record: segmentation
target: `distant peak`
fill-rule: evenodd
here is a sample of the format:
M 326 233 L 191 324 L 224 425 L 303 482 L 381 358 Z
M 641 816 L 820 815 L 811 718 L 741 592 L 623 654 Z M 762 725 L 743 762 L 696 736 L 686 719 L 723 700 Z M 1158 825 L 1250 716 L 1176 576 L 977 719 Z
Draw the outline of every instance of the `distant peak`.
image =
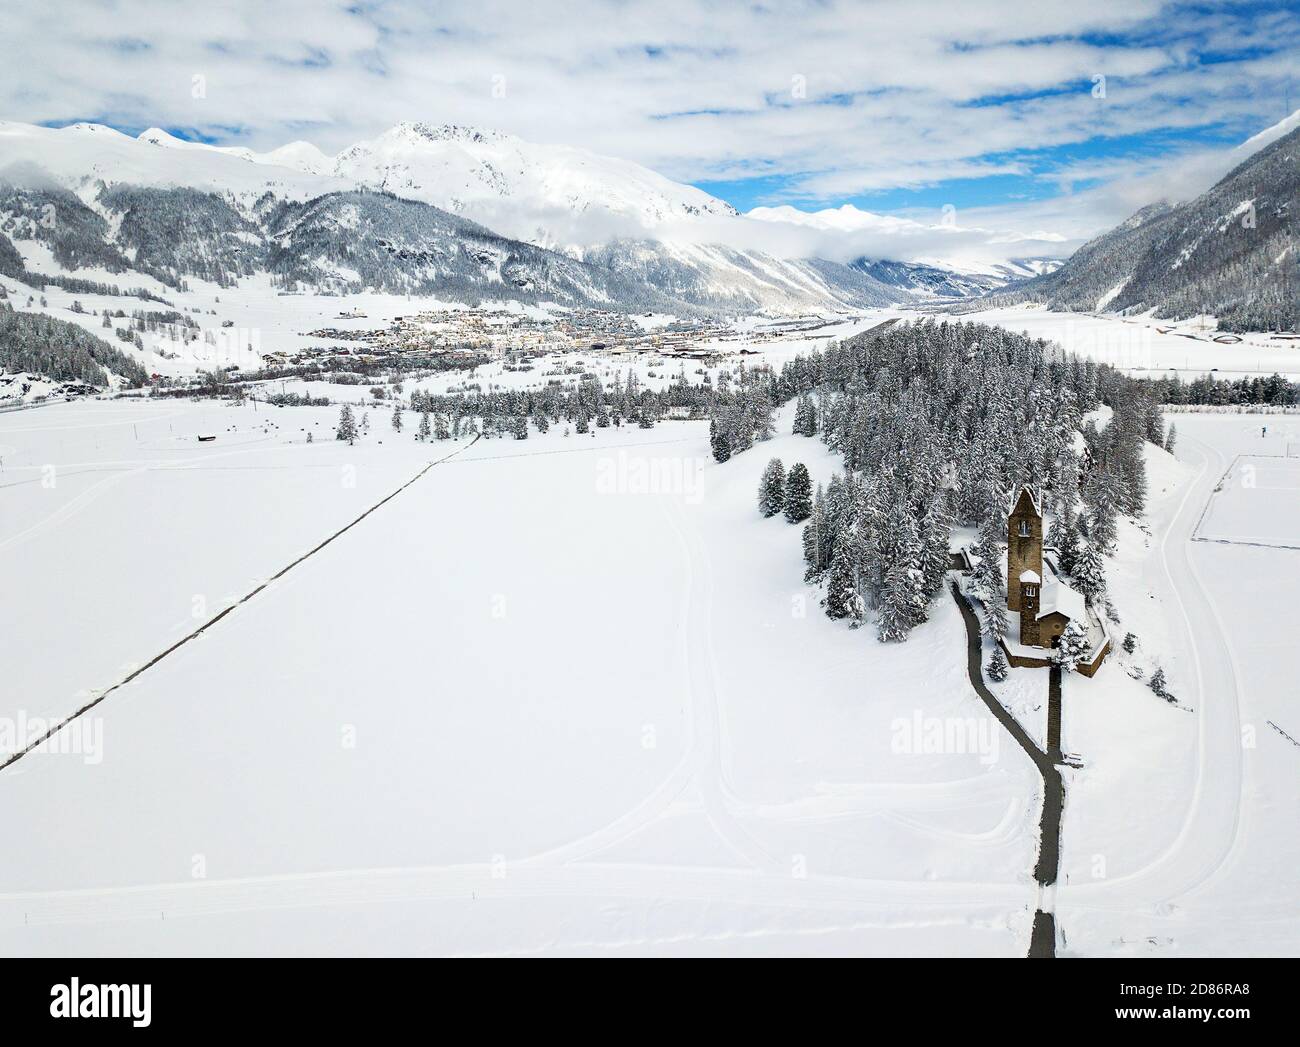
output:
M 395 126 L 390 133 L 406 138 L 417 140 L 438 141 L 484 142 L 502 139 L 506 137 L 503 133 L 493 130 L 455 124 L 435 124 L 423 122 L 403 122 Z
M 172 135 L 158 127 L 152 127 L 140 133 L 138 140 L 151 144 L 158 145 L 169 145 L 181 141 Z

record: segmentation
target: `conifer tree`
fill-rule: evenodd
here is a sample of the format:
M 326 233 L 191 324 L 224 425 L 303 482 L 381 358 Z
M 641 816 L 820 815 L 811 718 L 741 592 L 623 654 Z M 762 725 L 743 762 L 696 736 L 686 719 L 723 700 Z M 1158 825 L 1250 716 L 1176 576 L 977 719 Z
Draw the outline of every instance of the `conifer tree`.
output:
M 790 470 L 786 478 L 784 496 L 784 511 L 787 521 L 791 523 L 799 523 L 809 518 L 812 512 L 811 497 L 811 482 L 807 468 L 801 463 L 796 463 Z
M 1081 551 L 1072 576 L 1074 587 L 1096 606 L 1106 589 L 1104 566 L 1095 544 L 1089 544 Z
M 984 519 L 979 531 L 976 542 L 971 551 L 978 561 L 973 569 L 973 580 L 977 596 L 984 602 L 1001 600 L 1003 596 L 1003 579 L 1001 537 L 1004 525 L 994 513 L 989 513 Z
M 417 441 L 423 442 L 430 439 L 432 431 L 429 412 L 426 409 L 422 414 L 420 424 L 417 431 L 416 437 Z
M 890 567 L 886 575 L 884 591 L 882 595 L 878 626 L 879 639 L 885 643 L 905 640 L 913 627 L 917 624 L 924 609 L 923 576 L 919 568 L 909 558 L 899 558 Z
M 1060 639 L 1053 658 L 1065 672 L 1072 671 L 1077 665 L 1086 660 L 1090 652 L 1088 642 L 1087 631 L 1082 623 L 1072 620 L 1067 625 Z
M 761 477 L 758 496 L 758 503 L 760 511 L 764 517 L 772 517 L 784 509 L 784 494 L 785 474 L 783 464 L 779 458 L 771 458 Z
M 983 632 L 996 642 L 1003 640 L 1007 633 L 1009 625 L 1007 609 L 1004 601 L 998 596 L 982 602 L 982 614 Z
M 403 427 L 402 412 L 400 402 L 394 408 L 391 421 L 392 427 L 396 432 L 401 432 Z
M 824 604 L 827 615 L 833 619 L 848 618 L 859 624 L 864 614 L 864 603 L 857 589 L 856 548 L 858 537 L 852 528 L 841 531 L 836 540 L 828 575 L 827 592 Z
M 941 491 L 931 500 L 921 527 L 922 563 L 927 598 L 931 598 L 941 590 L 947 573 L 951 566 L 950 540 L 952 522 L 948 507 L 946 493 Z
M 341 409 L 338 426 L 336 430 L 336 439 L 346 441 L 349 445 L 353 444 L 357 436 L 357 430 L 353 412 L 350 405 L 344 404 Z
M 825 501 L 823 488 L 818 485 L 811 515 L 802 535 L 802 545 L 805 563 L 804 581 L 811 583 L 821 576 L 826 566 L 823 556 L 823 549 L 825 522 Z
M 1059 566 L 1064 573 L 1071 574 L 1076 567 L 1080 551 L 1080 538 L 1076 519 L 1072 509 L 1066 508 L 1060 519 L 1059 536 L 1056 541 L 1056 546 L 1058 553 Z
M 731 456 L 731 445 L 730 440 L 719 424 L 717 418 L 713 418 L 710 423 L 710 442 L 714 459 L 720 463 L 726 462 Z
M 989 662 L 985 670 L 988 678 L 996 682 L 1003 682 L 1009 674 L 1009 667 L 1006 658 L 1000 645 L 995 645 Z

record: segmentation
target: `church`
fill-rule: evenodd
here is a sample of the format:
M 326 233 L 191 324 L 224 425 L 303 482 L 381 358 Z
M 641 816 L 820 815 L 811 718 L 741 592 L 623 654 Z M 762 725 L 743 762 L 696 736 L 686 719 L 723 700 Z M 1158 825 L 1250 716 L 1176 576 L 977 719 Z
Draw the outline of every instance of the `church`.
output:
M 1061 578 L 1054 557 L 1045 555 L 1043 540 L 1043 509 L 1038 497 L 1027 487 L 1022 489 L 1008 516 L 1007 558 L 1007 605 L 1014 618 L 1002 643 L 1009 663 L 1018 667 L 1038 667 L 1051 665 L 1051 655 L 1039 651 L 1048 651 L 1057 646 L 1070 621 L 1077 621 L 1087 630 L 1090 644 L 1090 658 L 1075 667 L 1087 677 L 1093 676 L 1110 650 L 1110 638 L 1104 622 L 1088 605 L 1084 597 Z

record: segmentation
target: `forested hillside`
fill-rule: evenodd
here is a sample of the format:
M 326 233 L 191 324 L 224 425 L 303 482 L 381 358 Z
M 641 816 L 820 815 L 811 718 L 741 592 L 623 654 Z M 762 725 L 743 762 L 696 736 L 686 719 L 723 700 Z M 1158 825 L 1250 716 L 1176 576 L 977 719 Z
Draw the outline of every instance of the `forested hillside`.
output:
M 74 324 L 38 314 L 18 312 L 6 303 L 0 301 L 0 370 L 13 373 L 24 372 L 45 376 L 57 381 L 77 380 L 101 388 L 108 386 L 107 373 L 118 375 L 132 385 L 141 385 L 149 376 L 142 367 L 106 342 Z
M 1025 485 L 1037 490 L 1060 520 L 1057 540 L 1072 548 L 1091 544 L 1100 555 L 1111 551 L 1118 512 L 1140 517 L 1145 507 L 1146 481 L 1141 442 L 1164 439 L 1158 405 L 1145 387 L 1110 368 L 1069 356 L 1041 340 L 982 325 L 926 322 L 866 334 L 786 364 L 776 385 L 783 397 L 801 396 L 796 432 L 815 433 L 843 458 L 846 471 L 815 492 L 803 541 L 808 580 L 826 585 L 825 607 L 829 616 L 860 621 L 875 610 L 880 639 L 899 640 L 927 617 L 927 607 L 942 589 L 953 525 L 977 526 L 986 552 L 997 547 L 1012 494 Z M 1084 416 L 1104 402 L 1114 409 L 1112 422 L 1101 430 L 1084 422 Z
M 1208 191 L 1181 205 L 1155 204 L 1141 210 L 1125 223 L 1082 246 L 1058 271 L 1030 280 L 1016 289 L 992 297 L 994 305 L 1025 301 L 1043 302 L 1051 308 L 1072 311 L 1108 310 L 1138 312 L 1153 310 L 1158 317 L 1181 318 L 1204 313 L 1218 316 L 1222 330 L 1295 329 L 1300 321 L 1300 276 L 1297 243 L 1300 238 L 1300 132 L 1298 128 L 1251 156 Z

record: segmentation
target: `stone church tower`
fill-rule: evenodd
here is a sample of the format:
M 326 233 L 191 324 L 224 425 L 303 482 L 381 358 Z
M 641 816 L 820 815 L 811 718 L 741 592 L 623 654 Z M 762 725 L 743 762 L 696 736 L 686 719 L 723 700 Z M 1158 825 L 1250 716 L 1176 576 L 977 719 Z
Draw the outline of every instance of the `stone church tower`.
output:
M 1041 506 L 1027 487 L 1022 489 L 1008 519 L 1007 585 L 1008 609 L 1017 612 L 1022 611 L 1021 574 L 1031 571 L 1040 584 L 1043 573 L 1042 555 L 1043 541 L 1043 518 Z

